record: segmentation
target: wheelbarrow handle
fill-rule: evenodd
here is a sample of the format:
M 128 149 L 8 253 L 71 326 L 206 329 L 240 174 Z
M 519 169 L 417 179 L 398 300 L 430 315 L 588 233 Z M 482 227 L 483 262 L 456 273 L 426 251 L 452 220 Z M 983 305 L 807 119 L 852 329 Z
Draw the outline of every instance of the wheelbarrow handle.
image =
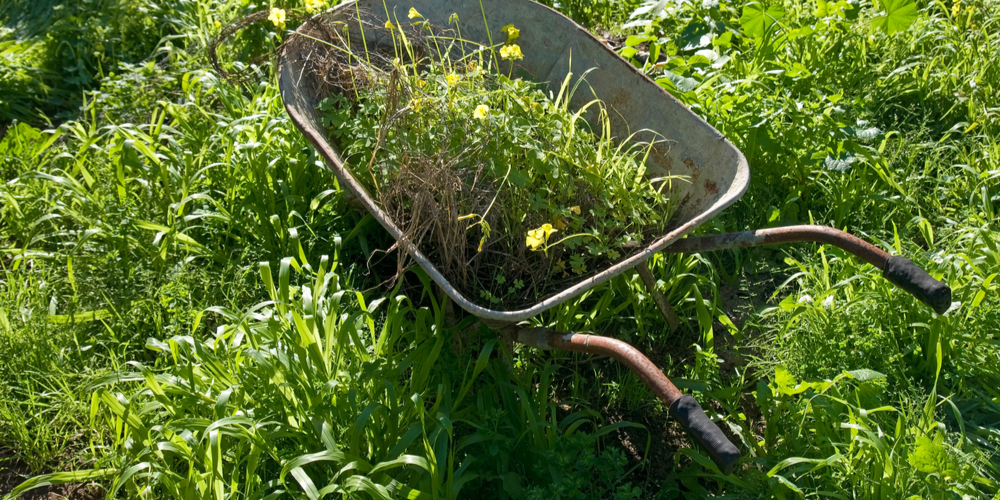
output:
M 900 256 L 892 256 L 881 249 L 853 235 L 831 227 L 811 225 L 801 225 L 687 238 L 679 240 L 662 251 L 669 253 L 690 253 L 798 242 L 819 242 L 834 245 L 872 264 L 883 271 L 883 276 L 889 281 L 917 298 L 941 315 L 951 307 L 951 289 L 945 284 L 938 281 L 910 260 Z
M 522 328 L 512 327 L 505 332 L 515 341 L 541 349 L 556 349 L 609 356 L 621 362 L 640 378 L 668 408 L 672 416 L 706 449 L 713 461 L 724 474 L 730 474 L 740 460 L 740 453 L 737 447 L 730 442 L 715 423 L 708 418 L 698 403 L 692 396 L 682 394 L 656 366 L 636 348 L 623 341 L 607 337 L 586 334 L 554 332 L 545 328 Z

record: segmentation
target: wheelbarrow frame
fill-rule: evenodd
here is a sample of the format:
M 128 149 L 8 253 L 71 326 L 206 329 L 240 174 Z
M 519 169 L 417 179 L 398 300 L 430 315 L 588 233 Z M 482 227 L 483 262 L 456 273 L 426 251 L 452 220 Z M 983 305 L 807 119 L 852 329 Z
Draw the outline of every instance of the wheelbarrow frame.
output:
M 525 49 L 525 58 L 517 68 L 557 87 L 566 78 L 572 61 L 578 75 L 590 69 L 585 80 L 609 108 L 612 133 L 618 137 L 629 137 L 633 131 L 652 130 L 672 142 L 656 144 L 646 165 L 648 177 L 684 176 L 689 182 L 674 181 L 670 197 L 679 204 L 668 231 L 628 257 L 524 309 L 505 311 L 482 307 L 457 290 L 381 208 L 344 165 L 338 149 L 327 140 L 327 133 L 320 125 L 314 101 L 301 72 L 311 54 L 288 41 L 281 55 L 280 76 L 281 94 L 292 120 L 317 149 L 346 189 L 357 196 L 359 203 L 384 227 L 457 305 L 496 328 L 527 320 L 621 274 L 642 263 L 734 203 L 747 190 L 750 174 L 745 156 L 721 134 L 634 67 L 571 20 L 544 5 L 525 0 L 391 0 L 386 10 L 381 0 L 363 0 L 340 5 L 325 15 L 348 14 L 355 8 L 384 22 L 387 16 L 396 25 L 406 21 L 401 19 L 411 6 L 428 19 L 444 21 L 457 11 L 464 39 L 488 45 L 491 37 L 481 20 L 485 17 L 487 24 L 497 28 L 513 21 L 520 30 L 519 44 Z M 589 101 L 585 91 L 577 92 L 569 105 L 578 107 Z M 309 31 L 308 21 L 298 32 Z M 651 133 L 641 138 L 654 140 Z
M 612 132 L 619 137 L 629 137 L 631 130 L 653 130 L 676 142 L 670 147 L 657 145 L 647 164 L 650 176 L 683 175 L 691 181 L 673 186 L 671 196 L 681 201 L 669 230 L 634 254 L 527 308 L 514 311 L 499 311 L 478 306 L 456 289 L 388 216 L 345 166 L 338 150 L 329 142 L 316 110 L 317 101 L 302 83 L 311 52 L 287 41 L 280 54 L 279 81 L 282 99 L 293 122 L 314 146 L 341 183 L 455 303 L 512 340 L 540 349 L 559 349 L 612 356 L 630 368 L 667 406 L 670 412 L 707 451 L 723 473 L 731 473 L 740 460 L 740 453 L 690 395 L 683 395 L 652 362 L 634 347 L 613 338 L 522 327 L 518 324 L 636 267 L 673 332 L 679 325 L 675 313 L 656 286 L 655 279 L 644 262 L 658 252 L 689 253 L 806 241 L 833 244 L 882 269 L 885 277 L 942 314 L 950 307 L 951 291 L 907 259 L 891 255 L 866 242 L 837 229 L 818 226 L 797 226 L 690 238 L 683 237 L 739 199 L 748 187 L 750 174 L 745 156 L 714 128 L 580 26 L 551 8 L 526 0 L 370 0 L 359 0 L 338 6 L 319 16 L 343 14 L 342 9 L 362 11 L 399 26 L 400 18 L 412 7 L 429 19 L 448 19 L 455 12 L 463 22 L 463 38 L 487 45 L 492 36 L 487 26 L 502 26 L 513 21 L 520 30 L 520 41 L 529 55 L 518 67 L 542 81 L 557 85 L 569 74 L 571 61 L 586 61 L 582 69 L 598 68 L 586 80 L 610 108 Z M 312 39 L 317 35 L 306 21 L 294 35 Z M 578 108 L 587 101 L 579 95 L 570 105 Z

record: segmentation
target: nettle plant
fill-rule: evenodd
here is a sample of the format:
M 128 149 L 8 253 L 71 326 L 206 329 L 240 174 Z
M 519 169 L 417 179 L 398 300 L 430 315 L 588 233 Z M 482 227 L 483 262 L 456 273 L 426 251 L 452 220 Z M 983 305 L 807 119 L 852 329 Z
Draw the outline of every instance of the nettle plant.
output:
M 507 40 L 488 47 L 461 41 L 461 29 L 455 16 L 449 20 L 450 29 L 436 28 L 411 8 L 409 30 L 388 21 L 384 26 L 364 26 L 364 30 L 382 29 L 394 48 L 390 56 L 375 54 L 373 49 L 357 54 L 344 47 L 343 60 L 333 71 L 351 75 L 335 84 L 340 89 L 318 105 L 333 140 L 340 145 L 346 165 L 402 229 L 433 259 L 450 281 L 490 305 L 521 306 L 635 251 L 649 238 L 662 233 L 673 212 L 668 195 L 674 178 L 647 178 L 644 163 L 656 141 L 636 142 L 636 133 L 622 141 L 612 135 L 607 109 L 596 97 L 577 109 L 570 108 L 571 97 L 585 89 L 585 77 L 568 74 L 555 95 L 542 85 L 517 76 L 516 61 L 523 58 L 518 29 L 511 24 L 501 28 Z

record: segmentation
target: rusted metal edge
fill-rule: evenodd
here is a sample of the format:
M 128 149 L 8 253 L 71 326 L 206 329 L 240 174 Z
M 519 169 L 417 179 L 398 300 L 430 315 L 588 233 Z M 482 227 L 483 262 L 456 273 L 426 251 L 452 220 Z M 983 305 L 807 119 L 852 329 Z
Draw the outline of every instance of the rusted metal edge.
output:
M 541 349 L 557 349 L 612 357 L 626 366 L 666 405 L 670 413 L 692 438 L 703 446 L 723 474 L 730 474 L 740 462 L 741 455 L 739 450 L 704 412 L 698 402 L 691 395 L 685 395 L 641 352 L 631 345 L 618 339 L 581 333 L 561 333 L 542 328 L 525 328 L 509 327 L 500 333 L 506 337 L 529 346 Z
M 818 242 L 836 246 L 883 270 L 890 256 L 887 252 L 857 237 L 843 231 L 830 227 L 814 225 L 801 225 L 705 236 L 684 238 L 675 242 L 664 249 L 664 253 L 693 253 L 799 242 Z
M 533 347 L 545 350 L 555 349 L 609 356 L 622 363 L 638 376 L 647 387 L 668 407 L 683 395 L 670 381 L 657 366 L 635 347 L 621 340 L 601 336 L 578 333 L 562 333 L 543 328 L 524 328 L 510 327 L 507 333 L 517 342 Z

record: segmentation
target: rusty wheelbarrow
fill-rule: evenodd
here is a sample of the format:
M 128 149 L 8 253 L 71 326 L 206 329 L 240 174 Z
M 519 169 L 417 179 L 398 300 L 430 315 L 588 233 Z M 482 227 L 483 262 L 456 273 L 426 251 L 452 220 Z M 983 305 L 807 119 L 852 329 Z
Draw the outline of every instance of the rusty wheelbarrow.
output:
M 359 0 L 341 5 L 302 24 L 280 51 L 280 93 L 291 119 L 322 156 L 339 181 L 396 240 L 457 305 L 519 342 L 540 349 L 559 349 L 608 355 L 627 365 L 667 406 L 670 412 L 707 451 L 723 473 L 731 473 L 741 457 L 739 451 L 709 418 L 692 396 L 682 394 L 648 358 L 627 343 L 609 337 L 518 327 L 520 323 L 635 267 L 673 330 L 678 322 L 669 304 L 655 288 L 655 281 L 644 262 L 658 252 L 698 252 L 796 242 L 813 241 L 835 245 L 882 269 L 886 278 L 942 314 L 951 304 L 951 290 L 903 257 L 893 256 L 866 242 L 839 230 L 818 226 L 797 226 L 700 237 L 683 237 L 733 203 L 747 190 L 750 174 L 745 156 L 720 133 L 574 22 L 548 7 L 526 0 Z M 455 14 L 462 20 L 477 20 L 462 24 L 462 39 L 488 46 L 489 28 L 514 23 L 520 30 L 520 44 L 527 49 L 517 68 L 540 82 L 548 82 L 557 89 L 570 70 L 570 60 L 589 73 L 586 81 L 610 109 L 613 134 L 626 138 L 631 130 L 654 130 L 672 142 L 657 147 L 645 165 L 651 177 L 684 176 L 691 182 L 673 183 L 671 198 L 680 202 L 668 231 L 628 257 L 591 275 L 527 308 L 513 311 L 492 310 L 476 304 L 449 283 L 429 259 L 410 241 L 343 164 L 341 153 L 328 139 L 316 108 L 321 97 L 314 80 L 316 54 L 325 46 L 314 42 L 328 36 L 326 25 L 350 14 L 369 16 L 367 24 L 375 27 L 400 18 L 412 7 L 429 19 L 444 20 Z M 370 34 L 365 34 L 362 43 L 378 43 Z

